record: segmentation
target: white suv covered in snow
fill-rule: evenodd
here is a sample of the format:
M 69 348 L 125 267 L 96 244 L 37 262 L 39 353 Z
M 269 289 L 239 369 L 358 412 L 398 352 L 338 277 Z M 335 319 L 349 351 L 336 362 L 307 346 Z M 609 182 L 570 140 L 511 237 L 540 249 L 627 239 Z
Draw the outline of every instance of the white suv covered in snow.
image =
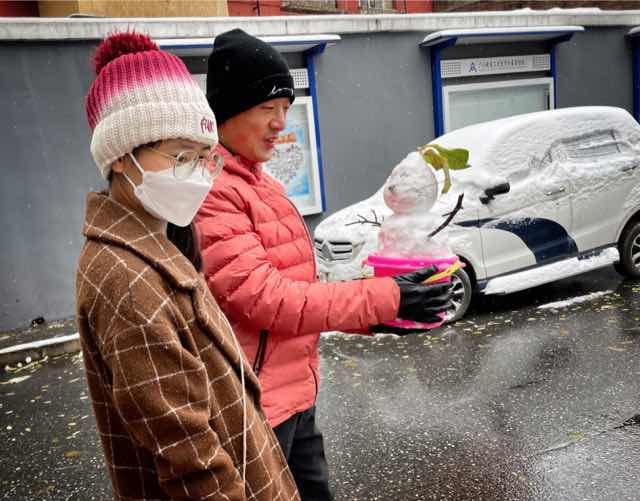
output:
M 465 313 L 473 291 L 483 294 L 502 294 L 514 292 L 612 264 L 624 275 L 640 278 L 640 126 L 626 110 L 610 107 L 577 107 L 521 115 L 461 128 L 432 141 L 447 148 L 467 148 L 470 152 L 470 169 L 452 172 L 453 189 L 439 199 L 432 210 L 440 216 L 452 210 L 459 194 L 464 193 L 463 209 L 456 214 L 449 238 L 450 247 L 467 265 L 455 277 L 456 311 L 451 315 L 455 320 Z M 337 280 L 369 276 L 373 272 L 361 262 L 376 249 L 380 222 L 392 212 L 384 204 L 381 187 L 372 197 L 337 212 L 322 222 L 315 230 L 314 241 L 321 280 Z

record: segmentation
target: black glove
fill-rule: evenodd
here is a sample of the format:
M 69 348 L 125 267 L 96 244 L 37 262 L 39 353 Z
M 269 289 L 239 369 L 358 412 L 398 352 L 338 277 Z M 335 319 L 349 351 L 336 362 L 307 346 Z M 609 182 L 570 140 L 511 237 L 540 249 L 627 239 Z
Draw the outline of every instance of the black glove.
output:
M 400 287 L 400 305 L 397 317 L 418 322 L 435 323 L 442 320 L 438 314 L 452 308 L 451 295 L 451 283 L 443 283 L 425 284 L 421 283 L 438 272 L 436 266 L 431 266 L 413 272 L 392 277 Z

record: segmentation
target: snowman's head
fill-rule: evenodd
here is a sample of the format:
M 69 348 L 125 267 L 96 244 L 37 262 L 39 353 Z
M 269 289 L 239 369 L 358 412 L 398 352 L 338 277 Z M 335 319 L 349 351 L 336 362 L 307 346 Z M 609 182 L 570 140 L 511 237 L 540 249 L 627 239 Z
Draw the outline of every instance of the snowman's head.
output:
M 432 208 L 438 198 L 439 190 L 438 182 L 431 166 L 427 164 L 418 152 L 412 152 L 394 167 L 384 186 L 384 198 L 386 205 L 396 213 L 426 212 Z

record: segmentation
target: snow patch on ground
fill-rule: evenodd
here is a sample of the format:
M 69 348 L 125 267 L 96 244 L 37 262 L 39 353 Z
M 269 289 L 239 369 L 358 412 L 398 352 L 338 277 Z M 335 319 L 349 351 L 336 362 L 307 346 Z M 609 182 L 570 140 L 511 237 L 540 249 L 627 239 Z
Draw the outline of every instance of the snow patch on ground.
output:
M 337 331 L 327 331 L 321 333 L 321 337 L 326 338 L 353 338 L 353 336 L 360 336 L 360 334 L 348 333 Z M 392 333 L 375 333 L 371 336 L 367 336 L 369 335 L 364 334 L 364 336 L 369 337 L 373 337 L 377 339 L 389 337 L 397 338 L 399 335 Z
M 33 350 L 53 345 L 79 340 L 79 333 L 74 333 L 69 335 L 55 337 L 11 346 L 0 350 L 0 354 L 7 354 L 31 349 Z
M 321 332 L 321 336 L 325 338 L 336 337 L 344 337 L 354 335 L 338 331 L 327 331 L 325 332 Z
M 549 303 L 538 306 L 538 309 L 559 309 L 567 307 L 572 305 L 579 304 L 591 301 L 600 297 L 605 296 L 612 293 L 614 291 L 608 290 L 607 291 L 597 292 L 572 298 L 566 300 Z

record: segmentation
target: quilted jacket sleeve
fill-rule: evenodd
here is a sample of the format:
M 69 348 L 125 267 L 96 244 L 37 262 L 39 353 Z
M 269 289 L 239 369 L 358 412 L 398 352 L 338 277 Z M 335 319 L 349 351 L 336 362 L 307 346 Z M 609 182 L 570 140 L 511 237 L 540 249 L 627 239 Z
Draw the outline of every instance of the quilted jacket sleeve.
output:
M 227 185 L 211 191 L 200 210 L 197 221 L 203 253 L 204 271 L 209 287 L 228 317 L 259 330 L 265 329 L 275 334 L 282 333 L 297 335 L 333 330 L 346 331 L 366 330 L 370 326 L 392 320 L 396 317 L 399 305 L 399 289 L 391 278 L 379 278 L 330 283 L 297 281 L 286 278 L 271 264 L 260 238 L 247 214 L 243 197 L 231 186 Z

